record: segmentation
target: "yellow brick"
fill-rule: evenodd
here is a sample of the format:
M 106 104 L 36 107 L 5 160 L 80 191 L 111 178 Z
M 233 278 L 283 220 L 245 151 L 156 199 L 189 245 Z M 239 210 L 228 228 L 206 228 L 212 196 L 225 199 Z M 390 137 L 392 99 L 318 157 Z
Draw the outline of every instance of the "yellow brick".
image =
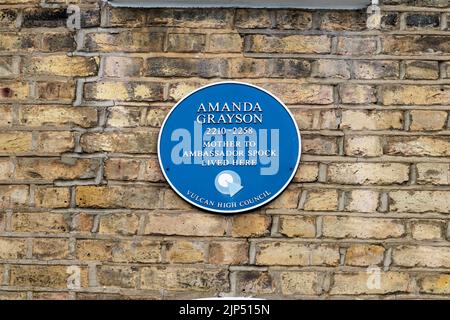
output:
M 270 216 L 265 215 L 253 214 L 248 214 L 244 215 L 239 215 L 233 216 L 232 221 L 232 236 L 237 237 L 254 237 L 261 236 L 265 235 L 269 233 L 270 220 Z
M 63 126 L 67 125 L 71 126 L 75 125 L 86 128 L 95 126 L 97 122 L 97 112 L 95 108 L 85 107 L 74 107 L 52 106 L 39 106 L 36 105 L 32 106 L 24 106 L 19 109 L 19 118 L 20 124 L 28 127 L 39 126 Z
M 346 252 L 346 264 L 352 266 L 367 266 L 378 265 L 383 262 L 384 254 L 385 249 L 381 246 L 375 245 L 351 245 Z
M 0 135 L 0 152 L 7 153 L 16 153 L 31 151 L 32 147 L 32 136 L 31 132 L 2 132 Z
M 410 130 L 415 131 L 424 131 L 443 130 L 446 124 L 447 118 L 447 111 L 417 110 L 411 110 L 411 123 Z
M 382 294 L 402 292 L 406 293 L 411 291 L 410 284 L 410 277 L 407 273 L 397 272 L 380 272 L 380 277 L 379 288 L 376 279 L 377 276 L 371 273 L 365 272 L 361 272 L 359 273 L 347 273 L 349 274 L 339 273 L 334 275 L 334 279 L 330 294 L 335 295 L 345 295 L 368 294 Z
M 306 198 L 306 202 L 303 210 L 310 211 L 332 211 L 337 209 L 338 196 L 336 190 L 308 190 Z
M 405 226 L 399 221 L 394 219 L 374 218 L 348 217 L 339 217 L 327 216 L 323 218 L 322 233 L 324 237 L 337 238 L 385 239 L 388 238 L 398 238 L 405 235 Z
M 96 74 L 98 62 L 96 58 L 90 57 L 59 55 L 50 55 L 46 56 L 36 56 L 31 58 L 25 65 L 25 72 L 35 75 L 65 76 L 70 77 L 78 76 L 81 77 L 92 76 Z
M 286 216 L 281 216 L 279 222 L 280 228 L 279 232 L 284 235 L 288 237 L 292 237 L 309 238 L 315 237 L 316 232 L 315 221 L 315 217 L 308 217 Z

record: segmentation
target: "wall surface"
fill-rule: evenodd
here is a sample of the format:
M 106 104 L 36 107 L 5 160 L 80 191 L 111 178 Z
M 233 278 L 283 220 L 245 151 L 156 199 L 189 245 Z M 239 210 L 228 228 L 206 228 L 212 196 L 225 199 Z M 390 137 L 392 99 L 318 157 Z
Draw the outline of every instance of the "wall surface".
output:
M 450 297 L 450 133 L 448 113 L 450 109 L 450 6 L 446 0 L 383 1 L 381 30 L 367 30 L 365 11 L 250 10 L 240 9 L 135 9 L 115 8 L 90 0 L 0 0 L 0 299 L 164 299 L 205 297 L 219 295 L 247 295 L 272 298 L 385 298 Z M 182 96 L 201 85 L 224 79 L 237 79 L 262 86 L 280 97 L 291 109 L 301 129 L 303 141 L 302 164 L 293 182 L 277 200 L 250 214 L 224 216 L 199 211 L 182 201 L 166 184 L 159 169 L 155 149 L 158 130 L 168 110 Z M 81 8 L 81 29 L 72 31 L 66 26 L 68 2 Z

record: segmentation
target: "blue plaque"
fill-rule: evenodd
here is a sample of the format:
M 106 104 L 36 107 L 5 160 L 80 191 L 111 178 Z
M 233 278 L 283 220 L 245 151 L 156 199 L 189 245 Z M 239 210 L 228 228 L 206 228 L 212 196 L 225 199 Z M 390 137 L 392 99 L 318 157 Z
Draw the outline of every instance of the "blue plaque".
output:
M 158 152 L 160 165 L 165 178 L 178 195 L 191 204 L 209 211 L 224 213 L 244 212 L 262 206 L 277 197 L 287 186 L 295 174 L 299 163 L 301 152 L 301 138 L 296 122 L 287 108 L 280 100 L 269 92 L 257 86 L 238 82 L 219 82 L 202 87 L 188 94 L 173 107 L 163 123 L 158 140 Z

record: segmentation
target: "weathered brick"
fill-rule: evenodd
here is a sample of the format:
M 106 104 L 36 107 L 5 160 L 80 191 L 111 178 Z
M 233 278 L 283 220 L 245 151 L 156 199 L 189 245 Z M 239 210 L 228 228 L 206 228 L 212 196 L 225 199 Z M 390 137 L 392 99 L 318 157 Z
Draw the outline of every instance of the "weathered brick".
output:
M 208 78 L 215 77 L 224 77 L 227 67 L 228 61 L 220 58 L 204 59 L 177 58 L 165 57 L 153 57 L 146 60 L 147 67 L 145 73 L 146 76 L 159 77 L 190 77 L 195 76 Z
M 344 138 L 344 154 L 351 156 L 357 156 L 368 157 L 379 156 L 383 154 L 382 137 L 378 136 L 349 136 Z
M 267 208 L 274 209 L 296 209 L 298 206 L 300 191 L 300 189 L 296 188 L 288 188 L 282 192 L 276 199 L 268 204 Z
M 368 245 L 354 244 L 347 248 L 345 261 L 346 265 L 353 266 L 369 266 L 378 265 L 383 262 L 385 248 L 381 246 L 377 245 Z
M 161 261 L 161 244 L 159 241 L 151 240 L 103 240 L 81 239 L 77 241 L 75 250 L 77 259 L 85 261 L 102 261 L 122 263 L 156 263 Z
M 271 20 L 270 11 L 266 9 L 237 9 L 235 16 L 235 28 L 247 28 L 251 29 L 264 28 L 270 28 L 272 24 Z
M 162 191 L 162 207 L 169 210 L 174 209 L 187 210 L 192 209 L 192 205 L 183 199 L 175 192 L 171 189 L 166 189 Z
M 31 132 L 14 132 L 11 131 L 7 132 L 0 132 L 0 152 L 5 153 L 17 153 L 31 151 L 32 147 L 32 136 Z
M 317 272 L 291 271 L 287 271 L 280 274 L 281 280 L 281 290 L 282 294 L 287 295 L 316 295 L 320 289 L 320 276 Z
M 335 295 L 347 295 L 370 294 L 406 293 L 411 291 L 410 282 L 410 276 L 406 273 L 389 271 L 380 273 L 380 286 L 379 288 L 374 275 L 368 272 L 352 273 L 338 273 L 333 276 L 333 284 L 330 291 L 330 294 Z
M 24 72 L 28 74 L 35 75 L 64 76 L 72 77 L 77 76 L 82 77 L 95 75 L 97 73 L 98 65 L 97 59 L 92 57 L 73 56 L 61 55 L 48 55 L 44 56 L 39 56 L 31 57 L 25 64 Z
M 202 34 L 188 33 L 171 33 L 168 35 L 167 46 L 167 51 L 172 52 L 201 52 L 205 50 L 206 35 Z
M 10 106 L 4 105 L 6 106 L 0 106 L 0 126 L 3 127 L 10 127 L 12 123 L 12 109 Z
M 265 74 L 260 75 L 263 77 L 265 76 L 277 78 L 299 78 L 308 77 L 311 72 L 311 66 L 309 61 L 301 59 L 272 59 L 267 61 L 266 62 L 266 70 L 260 70 L 262 71 L 255 70 L 255 72 L 251 72 L 250 75 L 256 76 L 259 72 L 264 71 Z M 243 60 L 239 59 L 232 59 L 231 62 L 229 76 L 232 77 L 241 77 L 246 75 L 247 69 L 247 59 Z M 258 66 L 250 62 L 251 67 L 249 71 L 254 68 L 258 68 Z M 238 64 L 232 64 L 235 60 Z M 257 60 L 251 60 L 255 62 L 259 60 Z M 263 59 L 258 61 L 264 61 Z
M 205 83 L 197 81 L 193 82 L 185 81 L 181 81 L 183 82 L 176 82 L 169 85 L 169 95 L 168 99 L 171 101 L 178 101 L 186 95 L 192 91 L 195 90 L 201 86 L 205 84 Z
M 26 258 L 27 254 L 27 244 L 26 239 L 16 238 L 6 238 L 1 237 L 0 240 L 0 259 L 4 260 L 15 259 L 22 259 Z
M 104 72 L 106 76 L 111 77 L 116 77 L 120 78 L 127 77 L 134 77 L 141 76 L 143 68 L 144 63 L 142 58 L 134 57 L 110 56 L 106 56 L 108 57 L 104 57 L 105 62 L 104 63 Z
M 360 79 L 368 80 L 375 79 L 397 79 L 399 76 L 399 61 L 383 60 L 355 60 L 353 63 L 355 78 Z
M 226 222 L 225 217 L 221 216 L 202 213 L 189 213 L 171 214 L 153 213 L 148 215 L 148 218 L 145 225 L 144 234 L 149 235 L 153 234 L 170 235 L 201 236 L 223 236 L 226 232 Z
M 310 84 L 288 84 L 273 83 L 269 84 L 262 84 L 261 86 L 270 91 L 282 100 L 287 104 L 329 104 L 333 102 L 333 87 L 328 85 Z
M 2 0 L 2 4 L 34 4 L 38 4 L 39 2 L 39 0 Z
M 22 26 L 28 28 L 46 27 L 50 28 L 65 27 L 68 18 L 68 14 L 66 10 L 62 8 L 26 8 L 23 13 L 23 19 Z
M 12 78 L 16 76 L 18 72 L 18 63 L 17 58 L 15 59 L 14 57 L 2 56 L 4 57 L 0 57 L 0 78 Z M 1 10 L 0 12 L 0 20 L 1 18 Z M 1 19 L 0 21 L 0 26 L 1 24 Z
M 368 104 L 372 103 L 377 102 L 376 92 L 375 87 L 368 85 L 362 85 L 344 84 L 339 86 L 339 93 L 342 103 L 349 104 Z
M 66 208 L 69 206 L 70 198 L 70 192 L 69 188 L 63 187 L 54 187 L 40 186 L 36 187 L 35 194 L 35 206 L 39 208 Z
M 141 289 L 158 290 L 163 289 L 168 290 L 191 291 L 211 291 L 218 292 L 227 291 L 229 288 L 228 275 L 228 271 L 223 269 L 209 269 L 203 268 L 199 269 L 191 268 L 182 268 L 163 266 L 159 266 L 155 267 L 144 267 L 141 271 Z
M 0 185 L 0 209 L 14 208 L 19 207 L 25 207 L 28 203 L 29 191 L 29 187 L 24 185 Z
M 210 243 L 209 250 L 209 263 L 214 264 L 224 264 L 239 265 L 248 263 L 249 247 L 248 243 L 244 241 L 216 241 Z
M 294 182 L 313 182 L 317 181 L 319 172 L 319 168 L 318 164 L 310 163 L 301 163 L 293 179 Z
M 340 111 L 338 110 L 321 110 L 320 113 L 319 125 L 320 129 L 338 129 L 340 121 Z
M 129 27 L 143 27 L 145 22 L 145 11 L 139 8 L 115 8 L 111 7 L 108 11 L 108 18 L 109 26 L 114 27 L 120 27 L 124 26 Z
M 182 240 L 178 241 L 169 242 L 166 246 L 166 258 L 169 263 L 192 263 L 203 262 L 205 261 L 206 251 L 207 246 L 205 242 L 193 241 Z
M 135 214 L 131 213 L 126 214 L 116 213 L 118 214 L 102 215 L 100 218 L 98 234 L 111 234 L 130 235 L 134 235 L 137 233 L 139 224 L 139 216 Z
M 342 60 L 318 60 L 314 61 L 311 76 L 321 78 L 331 78 L 350 79 L 350 69 L 348 61 Z
M 39 82 L 36 83 L 36 87 L 37 95 L 38 99 L 52 101 L 60 101 L 67 102 L 71 101 L 75 99 L 75 81 L 68 81 L 70 80 L 62 82 L 60 81 L 55 81 L 47 82 L 49 81 Z
M 94 227 L 94 220 L 95 216 L 91 214 L 85 213 L 80 213 L 73 215 L 71 229 L 71 231 L 79 233 L 89 233 L 93 231 Z
M 449 5 L 447 0 L 416 0 L 416 2 L 415 2 L 417 6 L 430 7 L 446 7 Z
M 25 100 L 29 98 L 29 94 L 30 90 L 29 84 L 26 82 L 11 81 L 7 81 L 1 80 L 0 83 L 0 102 L 16 101 Z
M 28 297 L 27 292 L 8 291 L 2 291 L 4 292 L 0 292 L 0 301 L 4 301 L 23 300 L 28 300 Z M 2 267 L 0 267 L 0 271 L 2 271 Z
M 157 132 L 145 130 L 137 130 L 132 132 L 127 132 L 115 131 L 87 133 L 81 137 L 81 146 L 85 152 L 90 153 L 102 151 L 104 152 L 123 153 L 156 153 L 157 137 Z
M 440 24 L 440 14 L 438 13 L 408 13 L 405 17 L 405 21 L 407 29 L 418 29 L 422 30 L 427 29 L 438 29 Z
M 81 27 L 85 28 L 94 27 L 100 27 L 100 10 L 96 9 L 95 8 L 91 10 L 89 8 L 83 9 L 85 8 L 81 8 L 80 17 L 80 23 Z
M 336 137 L 312 136 L 302 136 L 302 153 L 306 154 L 323 155 L 338 155 L 338 146 Z
M 19 11 L 12 9 L 4 9 L 0 10 L 0 27 L 5 28 L 15 28 L 16 19 L 17 19 L 19 12 Z
M 306 201 L 304 206 L 304 210 L 309 211 L 332 211 L 337 210 L 338 200 L 338 195 L 336 190 L 329 189 L 331 190 L 308 190 L 307 192 Z
M 405 79 L 429 79 L 434 80 L 439 78 L 439 66 L 437 61 L 427 61 L 414 60 L 410 61 L 405 61 Z
M 397 30 L 399 26 L 400 18 L 400 17 L 399 13 L 395 12 L 383 12 L 381 16 L 381 20 L 380 27 L 381 25 L 381 30 Z
M 67 259 L 69 256 L 69 239 L 57 239 L 41 238 L 39 239 L 33 239 L 33 258 L 40 260 L 58 260 Z
M 233 18 L 233 10 L 231 9 L 212 10 L 208 8 L 178 9 L 162 8 L 164 9 L 153 9 L 145 12 L 146 17 L 145 21 L 146 25 L 155 26 L 179 27 L 192 28 L 213 28 L 222 29 L 231 26 Z
M 334 11 L 324 12 L 321 17 L 320 25 L 320 29 L 328 31 L 360 31 L 366 29 L 366 25 L 367 15 L 365 10 L 346 10 L 338 11 Z
M 342 55 L 368 55 L 375 54 L 377 50 L 377 39 L 374 37 L 338 37 L 337 50 L 337 54 Z
M 395 212 L 415 212 L 419 213 L 426 212 L 433 212 L 450 213 L 450 203 L 448 200 L 450 196 L 450 191 L 407 191 L 399 190 L 389 192 L 390 211 Z
M 155 52 L 162 51 L 164 38 L 164 34 L 160 32 L 146 31 L 147 32 L 133 31 L 123 31 L 117 32 L 108 33 L 104 32 L 98 33 L 88 33 L 85 35 L 84 50 L 91 52 L 95 52 L 99 51 L 104 52 Z
M 232 236 L 237 237 L 254 237 L 263 236 L 268 234 L 271 221 L 270 216 L 259 214 L 247 214 L 245 215 L 237 215 L 232 217 Z
M 289 237 L 307 238 L 311 238 L 315 237 L 316 233 L 316 225 L 315 227 L 316 219 L 313 217 L 308 217 L 286 216 L 281 216 L 279 220 L 279 232 L 283 235 Z
M 292 115 L 297 123 L 297 125 L 300 130 L 304 130 L 313 129 L 314 123 L 314 118 L 316 117 L 316 113 L 314 110 L 300 109 L 295 108 L 290 110 Z
M 22 106 L 19 110 L 19 124 L 27 127 L 50 126 L 79 126 L 85 128 L 96 126 L 97 121 L 97 112 L 95 108 L 87 107 L 76 107 L 54 106 L 45 106 L 34 105 L 30 106 Z
M 378 130 L 403 129 L 403 113 L 399 111 L 383 111 L 361 110 L 344 110 L 342 113 L 342 118 L 340 128 L 344 129 L 359 130 Z
M 70 293 L 66 292 L 33 292 L 33 300 L 71 300 L 71 298 Z
M 74 35 L 72 32 L 47 32 L 42 35 L 42 51 L 47 52 L 71 52 L 76 50 L 76 43 Z M 36 47 L 39 48 L 39 46 Z
M 379 195 L 378 191 L 368 190 L 353 190 L 347 193 L 345 206 L 345 210 L 355 212 L 376 212 L 378 207 L 378 203 Z
M 76 189 L 76 205 L 79 207 L 104 208 L 122 208 L 145 209 L 152 209 L 158 207 L 159 203 L 159 192 L 158 188 L 151 186 L 142 186 L 116 185 L 114 186 L 78 186 Z
M 399 55 L 419 55 L 425 53 L 429 54 L 444 53 L 450 53 L 450 38 L 447 36 L 423 35 L 387 35 L 382 38 L 383 48 L 383 53 Z
M 6 180 L 11 181 L 12 179 L 14 168 L 14 163 L 8 158 L 0 158 L 0 180 Z
M 419 163 L 416 165 L 417 169 L 417 184 L 427 184 L 429 183 L 437 185 L 450 185 L 450 164 L 440 163 Z
M 413 110 L 410 112 L 411 116 L 411 121 L 410 130 L 415 131 L 424 131 L 443 130 L 446 124 L 448 115 L 446 111 L 421 110 Z
M 450 294 L 450 274 L 431 274 L 427 275 L 420 276 L 419 281 L 419 287 L 420 292 L 426 293 L 437 294 Z
M 273 293 L 276 289 L 276 282 L 274 278 L 270 273 L 263 271 L 251 270 L 253 271 L 247 271 L 237 272 L 236 277 L 236 289 L 241 295 L 256 294 L 266 294 Z
M 108 159 L 105 163 L 105 176 L 107 179 L 118 180 L 140 180 L 156 182 L 163 181 L 164 179 L 161 172 L 157 158 L 146 159 L 141 161 L 130 159 L 118 159 Z M 141 165 L 143 168 L 143 172 L 141 177 L 140 175 Z
M 156 108 L 149 108 L 148 107 L 146 116 L 144 122 L 146 126 L 157 127 L 161 127 L 163 122 L 169 111 L 167 108 L 162 107 L 158 107 Z
M 393 250 L 392 258 L 393 260 L 393 265 L 397 266 L 414 267 L 446 268 L 450 267 L 450 248 L 442 246 L 438 247 L 428 246 L 399 246 Z
M 209 38 L 209 48 L 206 50 L 209 52 L 219 53 L 224 52 L 222 53 L 229 52 L 231 53 L 236 52 L 241 52 L 243 47 L 243 40 L 241 36 L 237 33 L 229 33 L 231 34 L 226 33 L 222 34 L 221 32 L 217 34 L 211 34 Z
M 153 82 L 136 81 L 130 82 L 122 82 L 106 81 L 102 81 L 85 83 L 84 88 L 84 94 L 86 99 L 99 100 L 135 101 L 161 101 L 163 96 L 163 85 L 159 83 Z
M 330 182 L 345 184 L 379 184 L 383 185 L 400 184 L 409 180 L 409 165 L 400 163 L 335 163 L 328 166 L 328 178 Z
M 377 239 L 398 238 L 404 236 L 406 232 L 405 227 L 400 221 L 394 219 L 376 218 L 348 217 L 339 217 L 327 216 L 323 218 L 322 234 L 324 237 L 339 238 Z
M 71 274 L 71 266 L 45 265 L 13 265 L 10 269 L 10 278 L 9 285 L 23 287 L 39 287 L 63 289 L 67 289 L 69 285 L 69 277 Z M 87 273 L 87 268 L 83 267 L 80 267 L 81 271 L 79 280 L 80 286 L 84 288 L 88 286 Z
M 51 181 L 56 180 L 88 179 L 95 178 L 100 165 L 99 161 L 92 159 L 63 158 L 62 160 L 53 158 L 18 158 L 17 160 L 15 172 L 15 180 Z
M 336 266 L 339 262 L 339 251 L 337 247 L 329 245 L 320 245 L 316 246 L 290 242 L 266 242 L 257 244 L 256 263 L 258 265 L 286 265 L 284 266 L 295 265 L 305 266 L 310 265 L 321 265 Z
M 37 149 L 39 153 L 52 154 L 59 154 L 65 152 L 72 151 L 75 146 L 75 138 L 73 132 L 55 131 L 49 131 L 47 132 L 39 132 L 37 136 Z
M 419 240 L 438 240 L 442 239 L 442 231 L 445 225 L 445 221 L 439 220 L 429 220 L 431 221 L 423 220 L 412 221 L 411 228 L 411 234 L 413 239 Z
M 132 159 L 122 159 L 107 159 L 105 163 L 105 175 L 106 179 L 110 180 L 137 180 L 138 178 L 140 167 L 140 161 Z
M 31 213 L 13 213 L 12 218 L 11 227 L 12 231 L 17 232 L 32 232 L 55 233 L 64 233 L 69 231 L 69 224 L 66 218 L 63 214 L 56 213 L 36 212 Z
M 103 287 L 108 287 L 131 288 L 136 288 L 138 282 L 139 272 L 138 267 L 119 266 L 102 265 L 97 267 L 97 270 L 96 274 L 98 283 Z
M 279 29 L 287 29 L 302 30 L 306 30 L 311 29 L 312 25 L 312 12 L 308 11 L 296 10 L 276 10 L 275 27 Z
M 434 136 L 436 137 L 426 136 L 400 137 L 387 137 L 384 153 L 391 155 L 416 156 L 434 156 L 441 157 L 450 155 L 450 139 L 447 137 L 442 137 Z
M 281 53 L 316 53 L 320 54 L 329 53 L 331 49 L 331 37 L 324 35 L 291 35 L 283 36 L 261 35 L 249 35 L 247 40 L 250 44 L 249 49 L 250 52 Z
M 139 107 L 115 106 L 108 109 L 107 125 L 113 127 L 135 127 L 139 126 L 142 112 L 143 108 Z

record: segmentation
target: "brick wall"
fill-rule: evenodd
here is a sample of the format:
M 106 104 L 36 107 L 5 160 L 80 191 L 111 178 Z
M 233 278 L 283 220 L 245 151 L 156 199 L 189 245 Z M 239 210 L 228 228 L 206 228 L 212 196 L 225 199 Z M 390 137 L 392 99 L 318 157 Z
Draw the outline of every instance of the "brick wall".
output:
M 114 9 L 91 0 L 0 0 L 0 299 L 193 298 L 217 295 L 250 295 L 275 298 L 381 297 L 386 298 L 449 297 L 450 291 L 450 133 L 448 113 L 450 109 L 450 6 L 446 0 L 383 1 L 381 30 L 367 30 L 365 11 L 247 10 L 240 9 L 188 10 Z M 201 212 L 182 201 L 168 186 L 160 172 L 155 151 L 158 128 L 170 107 L 193 88 L 224 79 L 237 79 L 262 86 L 279 96 L 290 107 L 302 131 L 303 153 L 300 168 L 292 184 L 277 200 L 250 214 L 227 216 Z M 66 2 L 81 6 L 81 30 L 71 31 L 66 27 Z M 380 286 L 372 285 L 379 272 Z

